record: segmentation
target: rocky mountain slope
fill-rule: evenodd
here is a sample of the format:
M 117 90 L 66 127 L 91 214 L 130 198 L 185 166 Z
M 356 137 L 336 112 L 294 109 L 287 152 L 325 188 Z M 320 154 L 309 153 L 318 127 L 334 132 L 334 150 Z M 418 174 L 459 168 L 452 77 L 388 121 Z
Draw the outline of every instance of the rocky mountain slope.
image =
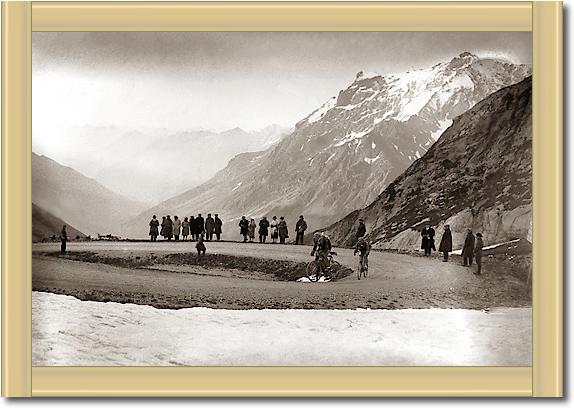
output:
M 142 205 L 110 191 L 94 180 L 87 177 L 69 167 L 63 166 L 50 158 L 32 153 L 32 200 L 35 204 L 56 217 L 64 220 L 85 233 L 94 236 L 98 233 L 103 234 L 121 234 L 120 226 L 130 217 L 142 211 Z
M 305 214 L 311 229 L 331 224 L 355 208 L 360 208 L 373 201 L 384 188 L 418 158 L 422 156 L 454 118 L 494 91 L 523 79 L 530 71 L 528 66 L 510 64 L 496 59 L 482 59 L 468 53 L 463 53 L 449 61 L 427 68 L 400 74 L 370 77 L 360 72 L 351 85 L 296 125 L 296 130 L 274 147 L 263 152 L 239 155 L 229 162 L 228 166 L 205 184 L 164 202 L 144 213 L 133 222 L 129 234 L 141 234 L 142 228 L 136 229 L 136 224 L 143 224 L 153 214 L 184 214 L 210 211 L 219 213 L 226 220 L 236 221 L 241 215 L 257 217 L 265 215 L 284 215 L 292 225 L 300 214 Z
M 71 239 L 75 239 L 78 236 L 84 239 L 85 235 L 84 234 L 63 220 L 53 215 L 47 211 L 32 203 L 32 238 L 33 242 L 38 242 L 53 236 L 59 237 L 59 235 L 63 225 L 67 225 L 67 231 L 68 235 Z
M 532 95 L 531 76 L 521 82 L 496 92 L 457 118 L 423 157 L 415 162 L 399 177 L 393 182 L 367 207 L 353 212 L 326 229 L 336 245 L 353 245 L 356 225 L 361 217 L 365 220 L 368 232 L 367 238 L 379 249 L 416 250 L 420 248 L 420 228 L 429 221 L 437 230 L 437 249 L 444 224 L 449 224 L 453 233 L 453 246 L 458 249 L 462 246 L 466 228 L 483 233 L 485 245 L 527 237 L 531 228 L 532 136 Z

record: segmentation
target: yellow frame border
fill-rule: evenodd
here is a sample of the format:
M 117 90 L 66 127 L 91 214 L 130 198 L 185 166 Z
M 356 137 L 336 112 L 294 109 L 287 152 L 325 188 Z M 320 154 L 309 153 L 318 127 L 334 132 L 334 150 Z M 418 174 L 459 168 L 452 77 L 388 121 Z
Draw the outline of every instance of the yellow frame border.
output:
M 357 3 L 48 3 L 12 2 L 2 4 L 2 299 L 2 396 L 9 396 L 251 396 L 562 396 L 562 103 L 562 2 Z M 173 367 L 112 367 L 31 367 L 31 31 L 158 31 L 533 31 L 533 232 L 533 367 Z

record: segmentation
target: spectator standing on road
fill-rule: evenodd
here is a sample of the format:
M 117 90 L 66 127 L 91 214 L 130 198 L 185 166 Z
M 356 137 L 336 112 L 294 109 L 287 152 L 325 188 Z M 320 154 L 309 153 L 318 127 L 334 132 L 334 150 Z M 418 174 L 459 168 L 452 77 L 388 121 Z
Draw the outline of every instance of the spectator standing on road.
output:
M 170 217 L 170 215 L 167 215 L 165 223 L 165 231 L 164 231 L 166 239 L 170 242 L 173 237 L 173 222 Z
M 477 270 L 474 274 L 479 275 L 481 274 L 482 264 L 482 252 L 484 244 L 483 242 L 482 235 L 481 233 L 477 233 L 476 236 L 476 242 L 474 250 L 474 254 L 477 266 Z
M 197 239 L 199 240 L 200 235 L 204 234 L 205 230 L 205 222 L 200 212 L 197 217 L 196 219 L 197 231 Z
M 424 251 L 424 256 L 431 256 L 431 250 L 436 250 L 434 242 L 435 230 L 428 223 L 423 229 L 421 233 L 422 239 L 421 247 Z
M 61 249 L 61 254 L 65 254 L 67 245 L 68 237 L 66 229 L 66 225 L 63 225 L 62 229 L 60 233 Z
M 298 222 L 296 224 L 296 246 L 300 241 L 301 245 L 303 245 L 304 237 L 304 233 L 307 228 L 307 225 L 305 220 L 304 219 L 303 215 L 302 214 L 299 218 Z
M 163 215 L 162 220 L 160 234 L 164 239 L 166 238 L 165 231 L 166 221 L 166 217 L 164 216 Z
M 188 236 L 190 232 L 190 224 L 188 218 L 189 217 L 185 217 L 183 222 L 182 223 L 182 232 L 183 240 L 186 241 Z
M 153 242 L 157 241 L 157 237 L 159 234 L 158 227 L 159 229 L 159 222 L 157 219 L 156 215 L 153 215 L 152 219 L 149 224 L 150 228 L 149 233 L 151 241 L 152 242 Z
M 270 225 L 271 229 L 271 233 L 272 243 L 276 243 L 276 241 L 278 238 L 278 225 L 279 223 L 276 216 L 273 216 Z
M 265 215 L 259 223 L 259 242 L 264 244 L 269 233 L 269 228 L 270 224 Z
M 244 236 L 243 237 L 243 242 L 247 242 L 247 238 L 248 232 L 249 222 L 244 215 L 242 217 L 238 225 L 239 225 L 240 229 L 240 235 Z
M 175 238 L 175 241 L 179 241 L 179 237 L 181 232 L 181 220 L 179 220 L 178 216 L 174 216 L 173 227 L 173 234 Z
M 215 214 L 214 225 L 214 230 L 216 237 L 217 241 L 219 241 L 221 237 L 222 231 L 222 221 L 219 217 L 218 214 Z
M 445 225 L 444 230 L 439 246 L 439 252 L 443 252 L 443 262 L 448 262 L 449 252 L 452 252 L 452 236 L 451 231 L 449 225 Z
M 470 228 L 469 230 L 468 228 L 464 244 L 462 251 L 463 262 L 463 266 L 471 266 L 473 261 L 473 255 L 475 244 L 475 238 Z
M 206 237 L 207 241 L 212 241 L 215 227 L 215 222 L 213 218 L 212 219 L 211 214 L 208 214 L 205 223 Z
M 197 236 L 197 224 L 194 216 L 190 216 L 189 218 L 190 230 L 191 239 L 192 241 L 196 241 L 198 237 Z
M 281 244 L 285 244 L 286 239 L 289 237 L 288 234 L 288 227 L 286 222 L 284 219 L 284 217 L 280 217 L 280 220 L 278 226 L 278 231 L 280 242 Z
M 252 218 L 251 217 L 250 222 L 248 228 L 249 242 L 253 242 L 253 241 L 255 237 L 256 224 L 254 219 Z

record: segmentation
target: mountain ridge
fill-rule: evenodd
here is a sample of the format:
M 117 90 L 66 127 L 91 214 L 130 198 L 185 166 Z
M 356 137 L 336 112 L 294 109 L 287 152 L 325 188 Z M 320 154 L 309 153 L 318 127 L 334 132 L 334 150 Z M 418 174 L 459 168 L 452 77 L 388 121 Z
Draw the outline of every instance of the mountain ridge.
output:
M 229 161 L 229 165 L 204 184 L 151 208 L 132 220 L 133 229 L 129 229 L 129 234 L 141 234 L 142 230 L 135 227 L 153 214 L 217 212 L 228 221 L 234 221 L 243 215 L 257 218 L 263 216 L 282 215 L 293 224 L 302 213 L 312 228 L 319 228 L 334 222 L 356 208 L 361 208 L 373 201 L 388 184 L 425 153 L 454 118 L 496 90 L 519 81 L 530 73 L 529 66 L 515 65 L 491 59 L 483 59 L 464 53 L 448 61 L 426 68 L 399 74 L 370 77 L 358 76 L 354 82 L 298 123 L 292 133 L 270 149 L 246 156 L 240 155 Z

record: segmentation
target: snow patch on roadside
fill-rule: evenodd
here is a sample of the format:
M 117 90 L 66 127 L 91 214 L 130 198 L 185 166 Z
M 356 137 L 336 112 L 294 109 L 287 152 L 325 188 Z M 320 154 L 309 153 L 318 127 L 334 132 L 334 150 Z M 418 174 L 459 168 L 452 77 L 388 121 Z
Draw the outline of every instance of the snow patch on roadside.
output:
M 298 365 L 307 366 L 328 365 L 484 365 L 518 365 L 527 366 L 531 364 L 531 308 L 507 308 L 493 309 L 487 313 L 475 310 L 454 309 L 386 310 L 233 310 L 198 308 L 172 310 L 140 305 L 82 301 L 70 296 L 32 292 L 32 365 L 124 366 L 225 365 Z

